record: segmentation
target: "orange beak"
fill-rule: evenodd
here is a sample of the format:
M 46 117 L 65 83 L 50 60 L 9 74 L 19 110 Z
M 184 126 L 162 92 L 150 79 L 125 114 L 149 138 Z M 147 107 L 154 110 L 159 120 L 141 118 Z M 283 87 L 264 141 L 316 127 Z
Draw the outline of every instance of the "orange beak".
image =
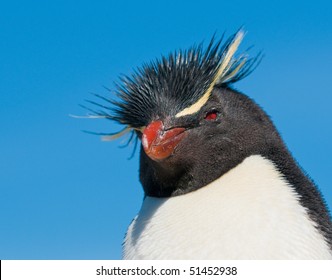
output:
M 185 135 L 185 128 L 178 127 L 170 129 L 165 131 L 162 121 L 153 121 L 144 129 L 142 139 L 142 144 L 145 152 L 152 160 L 159 161 L 164 159 L 170 156 L 173 152 L 175 148 Z

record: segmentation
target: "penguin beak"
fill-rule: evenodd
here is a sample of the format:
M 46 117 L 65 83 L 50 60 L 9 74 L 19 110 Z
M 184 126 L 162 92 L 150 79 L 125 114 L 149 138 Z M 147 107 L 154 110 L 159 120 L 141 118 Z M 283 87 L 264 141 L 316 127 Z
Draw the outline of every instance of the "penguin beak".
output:
M 162 122 L 158 120 L 152 122 L 144 129 L 142 137 L 142 144 L 145 152 L 152 160 L 156 161 L 160 161 L 169 157 L 174 151 L 176 147 L 185 136 L 185 131 L 186 129 L 182 127 L 178 127 L 165 130 L 164 126 Z

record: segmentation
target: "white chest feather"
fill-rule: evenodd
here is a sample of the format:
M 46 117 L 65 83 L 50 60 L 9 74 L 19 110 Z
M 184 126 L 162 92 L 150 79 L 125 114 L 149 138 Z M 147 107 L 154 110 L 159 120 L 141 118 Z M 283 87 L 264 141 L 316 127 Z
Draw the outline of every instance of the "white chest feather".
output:
M 300 204 L 297 196 L 287 184 L 271 162 L 259 156 L 251 156 L 229 172 L 207 186 L 193 192 L 180 196 L 169 198 L 158 198 L 146 197 L 139 213 L 130 226 L 125 239 L 124 254 L 124 259 L 331 259 L 332 255 L 325 240 L 320 233 L 316 230 L 315 225 L 309 218 L 305 210 Z

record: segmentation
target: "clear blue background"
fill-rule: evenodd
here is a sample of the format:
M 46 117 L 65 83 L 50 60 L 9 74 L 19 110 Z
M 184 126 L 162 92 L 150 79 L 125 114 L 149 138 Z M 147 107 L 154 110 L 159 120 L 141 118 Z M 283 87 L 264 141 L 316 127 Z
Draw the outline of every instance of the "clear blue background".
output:
M 109 94 L 103 86 L 112 88 L 120 73 L 130 74 L 133 68 L 178 48 L 185 48 L 204 40 L 208 41 L 214 33 L 230 35 L 243 25 L 247 33 L 241 50 L 253 45 L 252 55 L 263 49 L 265 57 L 255 73 L 235 86 L 256 100 L 271 116 L 294 156 L 320 187 L 330 208 L 332 204 L 331 172 L 332 164 L 331 138 L 332 134 L 331 116 L 332 14 L 331 1 L 221 1 L 181 1 L 177 0 L 157 1 L 1 1 L 0 9 L 0 259 L 117 259 L 121 257 L 121 243 L 127 227 L 139 209 L 143 194 L 138 179 L 138 153 L 129 161 L 133 147 L 119 149 L 121 141 L 103 142 L 96 136 L 85 134 L 81 130 L 109 132 L 119 130 L 119 126 L 107 121 L 70 118 L 69 114 L 84 115 L 88 112 L 77 105 L 92 97 L 90 93 Z

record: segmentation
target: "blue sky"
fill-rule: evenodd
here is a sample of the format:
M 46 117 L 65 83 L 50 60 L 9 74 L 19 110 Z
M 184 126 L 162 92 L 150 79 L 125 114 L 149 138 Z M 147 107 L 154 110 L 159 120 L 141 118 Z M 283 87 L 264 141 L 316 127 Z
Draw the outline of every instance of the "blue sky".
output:
M 176 49 L 185 48 L 202 41 L 208 41 L 214 33 L 230 35 L 242 26 L 247 32 L 242 49 L 255 45 L 250 52 L 253 56 L 262 49 L 265 57 L 254 73 L 236 85 L 237 89 L 247 94 L 259 103 L 272 118 L 291 151 L 300 164 L 319 186 L 331 210 L 332 207 L 332 189 L 331 184 L 332 152 L 331 147 L 332 125 L 331 109 L 332 99 L 331 85 L 332 43 L 332 5 L 330 1 L 209 1 L 13 1 L 0 3 L 0 128 L 0 259 L 117 259 L 121 257 L 121 244 L 127 227 L 139 209 L 143 194 L 138 179 L 138 153 L 129 161 L 133 147 L 119 148 L 121 141 L 103 142 L 96 136 L 85 134 L 82 130 L 115 132 L 121 127 L 108 121 L 70 118 L 69 114 L 84 115 L 88 112 L 79 106 L 92 97 L 90 93 L 109 94 L 104 87 L 113 88 L 120 74 L 130 74 L 135 67 Z

